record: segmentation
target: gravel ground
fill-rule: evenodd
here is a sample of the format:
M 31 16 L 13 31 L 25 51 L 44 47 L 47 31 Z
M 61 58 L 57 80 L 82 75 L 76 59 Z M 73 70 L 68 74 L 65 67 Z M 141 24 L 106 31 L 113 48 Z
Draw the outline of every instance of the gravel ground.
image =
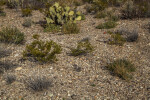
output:
M 12 51 L 10 55 L 0 59 L 17 65 L 14 69 L 4 73 L 12 73 L 16 76 L 17 80 L 13 83 L 11 85 L 7 85 L 3 78 L 6 75 L 4 74 L 0 76 L 0 100 L 11 100 L 15 98 L 18 99 L 24 98 L 24 100 L 115 100 L 150 100 L 150 34 L 147 29 L 142 28 L 150 19 L 123 20 L 119 21 L 117 26 L 114 30 L 118 29 L 123 26 L 129 27 L 129 29 L 133 28 L 137 28 L 139 32 L 139 41 L 132 43 L 125 43 L 123 47 L 113 45 L 109 45 L 103 42 L 110 38 L 110 34 L 103 34 L 106 30 L 95 29 L 95 26 L 104 21 L 103 19 L 94 19 L 92 15 L 86 14 L 86 20 L 80 22 L 81 30 L 80 34 L 65 35 L 58 33 L 52 34 L 43 32 L 43 29 L 40 25 L 34 24 L 29 28 L 23 28 L 22 24 L 25 18 L 21 16 L 21 12 L 13 10 L 5 9 L 5 12 L 7 12 L 7 17 L 0 17 L 0 24 L 1 28 L 7 26 L 15 26 L 21 31 L 25 33 L 25 44 L 21 45 L 7 44 L 1 43 L 1 47 Z M 62 53 L 58 55 L 59 60 L 55 63 L 49 64 L 41 64 L 34 62 L 28 60 L 24 61 L 21 60 L 23 50 L 25 49 L 25 45 L 30 43 L 33 41 L 32 36 L 34 34 L 38 34 L 41 36 L 40 39 L 45 40 L 52 40 L 56 42 L 61 45 L 63 49 Z M 125 58 L 130 60 L 136 65 L 137 69 L 133 75 L 133 79 L 129 82 L 125 81 L 115 76 L 112 76 L 110 72 L 106 68 L 107 63 L 109 63 L 118 58 Z M 36 93 L 28 90 L 24 82 L 28 77 L 36 75 L 43 75 L 51 79 L 53 85 L 47 91 L 41 92 Z M 70 51 L 69 47 L 75 47 L 77 42 L 78 41 L 86 37 L 90 38 L 90 42 L 94 47 L 94 51 L 86 56 L 73 57 L 68 55 Z M 32 21 L 37 22 L 45 17 L 41 13 L 37 11 L 33 11 L 33 16 L 29 17 Z

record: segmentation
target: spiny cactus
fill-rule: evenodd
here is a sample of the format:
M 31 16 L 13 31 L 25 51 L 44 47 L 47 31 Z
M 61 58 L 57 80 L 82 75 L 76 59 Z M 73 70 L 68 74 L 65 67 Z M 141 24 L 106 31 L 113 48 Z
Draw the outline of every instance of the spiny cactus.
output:
M 80 21 L 82 19 L 81 14 L 80 12 L 73 11 L 70 9 L 71 8 L 67 6 L 65 7 L 60 6 L 59 3 L 56 2 L 53 6 L 49 8 L 49 11 L 46 18 L 47 24 L 55 24 L 62 25 L 68 22 L 69 21 L 74 21 L 72 22 Z

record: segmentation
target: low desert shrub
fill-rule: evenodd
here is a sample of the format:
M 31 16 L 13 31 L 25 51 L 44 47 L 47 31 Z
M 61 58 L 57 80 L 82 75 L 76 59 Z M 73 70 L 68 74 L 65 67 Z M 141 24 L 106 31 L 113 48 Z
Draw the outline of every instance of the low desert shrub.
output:
M 6 4 L 8 8 L 13 9 L 17 9 L 17 8 L 19 4 L 17 1 L 18 0 L 6 0 Z
M 107 15 L 107 13 L 103 11 L 100 11 L 95 14 L 95 18 L 105 18 Z
M 115 33 L 109 32 L 109 33 L 111 36 L 111 38 L 108 42 L 108 44 L 113 45 L 117 45 L 122 46 L 126 41 L 127 40 L 123 37 L 122 37 L 120 33 Z
M 137 28 L 132 29 L 132 31 L 130 28 L 130 30 L 126 27 L 122 28 L 121 29 L 116 31 L 118 33 L 119 33 L 124 36 L 125 40 L 128 42 L 136 42 L 137 41 L 139 37 Z
M 23 53 L 23 57 L 26 58 L 31 58 L 41 62 L 53 62 L 57 60 L 56 55 L 56 54 L 60 54 L 61 52 L 61 47 L 59 45 L 52 41 L 48 41 L 44 42 L 46 41 L 40 41 L 42 40 L 35 39 L 32 43 L 26 46 L 26 49 Z
M 16 76 L 12 74 L 6 74 L 4 78 L 4 80 L 5 80 L 7 84 L 11 84 L 12 83 L 16 80 Z
M 90 43 L 88 39 L 83 41 L 78 42 L 77 48 L 73 48 L 69 49 L 71 50 L 71 55 L 74 56 L 84 55 L 88 53 L 93 51 L 93 47 Z
M 33 76 L 29 77 L 25 83 L 28 89 L 35 92 L 38 92 L 46 90 L 50 87 L 52 86 L 52 81 L 46 77 L 45 76 L 35 75 L 37 76 Z
M 118 59 L 113 62 L 107 65 L 107 67 L 109 70 L 113 72 L 113 74 L 125 80 L 128 80 L 132 78 L 131 72 L 134 72 L 135 70 L 135 66 L 129 61 L 125 59 Z
M 1 42 L 10 43 L 20 44 L 23 43 L 24 39 L 24 33 L 20 32 L 15 26 L 15 28 L 7 27 L 5 29 L 4 27 L 0 33 L 0 40 Z
M 32 23 L 32 20 L 30 19 L 25 19 L 22 25 L 25 27 L 31 27 Z
M 22 8 L 21 12 L 22 10 L 22 15 L 23 17 L 27 17 L 32 15 L 32 9 L 28 8 Z
M 5 61 L 0 61 L 0 73 L 2 73 L 8 70 L 10 70 L 16 67 L 16 64 L 12 64 L 14 63 L 7 61 L 3 60 Z
M 0 0 L 0 6 L 2 6 L 6 4 L 6 0 Z
M 150 17 L 150 10 L 149 12 L 150 8 L 150 2 L 149 1 L 141 0 L 140 1 L 136 0 L 130 0 L 126 1 L 126 2 L 122 7 L 122 12 L 121 10 L 122 16 L 121 15 L 122 19 L 130 19 L 137 18 L 146 17 Z
M 109 29 L 113 28 L 117 26 L 116 22 L 114 21 L 109 20 L 109 21 L 106 22 L 102 24 L 100 24 L 95 28 L 100 29 Z
M 65 34 L 78 34 L 80 31 L 80 29 L 77 24 L 72 22 L 67 22 L 69 23 L 64 24 L 62 28 L 62 32 Z
M 46 25 L 46 27 L 44 28 L 44 32 L 57 32 L 61 31 L 60 26 L 61 25 L 50 24 Z
M 6 13 L 2 10 L 4 9 L 0 7 L 0 16 L 6 16 Z

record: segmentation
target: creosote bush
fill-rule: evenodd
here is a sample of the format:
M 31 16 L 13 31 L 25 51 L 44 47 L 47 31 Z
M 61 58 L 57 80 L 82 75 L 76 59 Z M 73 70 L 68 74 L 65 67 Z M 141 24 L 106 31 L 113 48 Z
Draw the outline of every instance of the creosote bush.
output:
M 52 41 L 48 41 L 44 42 L 46 41 L 40 41 L 42 40 L 35 39 L 32 43 L 26 46 L 26 49 L 23 53 L 23 57 L 26 58 L 31 58 L 40 62 L 53 62 L 57 60 L 56 55 L 56 54 L 60 54 L 61 52 L 61 46 L 60 46 L 51 40 Z
M 78 34 L 80 31 L 80 29 L 77 24 L 72 22 L 67 22 L 69 23 L 64 24 L 62 28 L 62 32 L 65 34 Z
M 91 45 L 88 39 L 85 39 L 85 40 L 78 42 L 77 48 L 73 48 L 69 49 L 71 50 L 71 55 L 74 56 L 84 55 L 90 52 L 92 52 L 94 47 Z
M 117 26 L 117 23 L 114 21 L 109 20 L 109 21 L 106 22 L 98 25 L 96 28 L 99 29 L 109 29 L 113 28 Z
M 28 79 L 27 80 L 25 83 L 28 89 L 35 92 L 38 92 L 46 90 L 50 87 L 52 86 L 52 81 L 49 79 L 47 77 L 38 75 L 39 76 L 35 75 L 37 76 L 28 77 L 30 78 Z
M 134 72 L 135 70 L 135 66 L 129 61 L 125 59 L 118 59 L 113 62 L 107 65 L 107 67 L 109 70 L 113 72 L 113 74 L 125 80 L 128 80 L 132 78 L 131 72 Z
M 4 27 L 0 33 L 0 40 L 1 42 L 10 43 L 20 44 L 23 43 L 24 39 L 24 33 L 20 32 L 15 26 L 15 28 L 7 27 L 5 29 Z

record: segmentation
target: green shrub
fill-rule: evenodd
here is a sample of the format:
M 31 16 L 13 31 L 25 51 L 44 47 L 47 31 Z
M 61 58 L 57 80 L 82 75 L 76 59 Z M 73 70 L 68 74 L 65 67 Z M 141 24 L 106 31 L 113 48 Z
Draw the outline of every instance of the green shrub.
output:
M 78 27 L 76 23 L 69 22 L 65 24 L 64 23 L 62 30 L 63 33 L 66 34 L 78 34 L 80 32 L 80 28 Z
M 59 45 L 52 41 L 46 41 L 46 42 L 39 40 L 35 39 L 37 40 L 35 40 L 30 44 L 26 46 L 26 49 L 23 53 L 23 57 L 26 58 L 32 58 L 40 62 L 53 62 L 57 60 L 56 58 L 56 54 L 62 53 L 61 52 L 61 47 Z
M 31 27 L 32 23 L 32 20 L 30 19 L 25 19 L 22 25 L 25 27 Z
M 1 42 L 12 43 L 19 44 L 23 42 L 24 38 L 24 33 L 20 32 L 16 27 L 14 28 L 6 27 L 5 29 L 4 27 L 0 33 L 0 40 Z
M 77 48 L 73 48 L 69 49 L 71 50 L 71 55 L 73 56 L 77 56 L 86 54 L 93 51 L 93 47 L 90 43 L 88 39 L 83 41 L 78 42 Z
M 122 37 L 120 33 L 115 33 L 109 32 L 111 35 L 112 40 L 108 41 L 108 44 L 113 45 L 117 45 L 122 46 L 126 41 L 126 39 Z
M 22 15 L 23 17 L 27 17 L 32 15 L 32 10 L 29 8 L 22 8 Z
M 100 24 L 95 28 L 100 29 L 109 29 L 113 28 L 117 26 L 116 22 L 112 21 L 111 22 L 110 20 L 102 24 Z
M 113 62 L 107 65 L 107 67 L 111 72 L 112 70 L 113 74 L 125 80 L 128 80 L 132 78 L 131 72 L 134 72 L 135 71 L 135 67 L 134 66 L 130 61 L 123 59 L 118 59 Z
M 44 30 L 44 32 L 57 32 L 61 31 L 60 26 L 61 25 L 50 24 L 46 25 L 46 28 Z

